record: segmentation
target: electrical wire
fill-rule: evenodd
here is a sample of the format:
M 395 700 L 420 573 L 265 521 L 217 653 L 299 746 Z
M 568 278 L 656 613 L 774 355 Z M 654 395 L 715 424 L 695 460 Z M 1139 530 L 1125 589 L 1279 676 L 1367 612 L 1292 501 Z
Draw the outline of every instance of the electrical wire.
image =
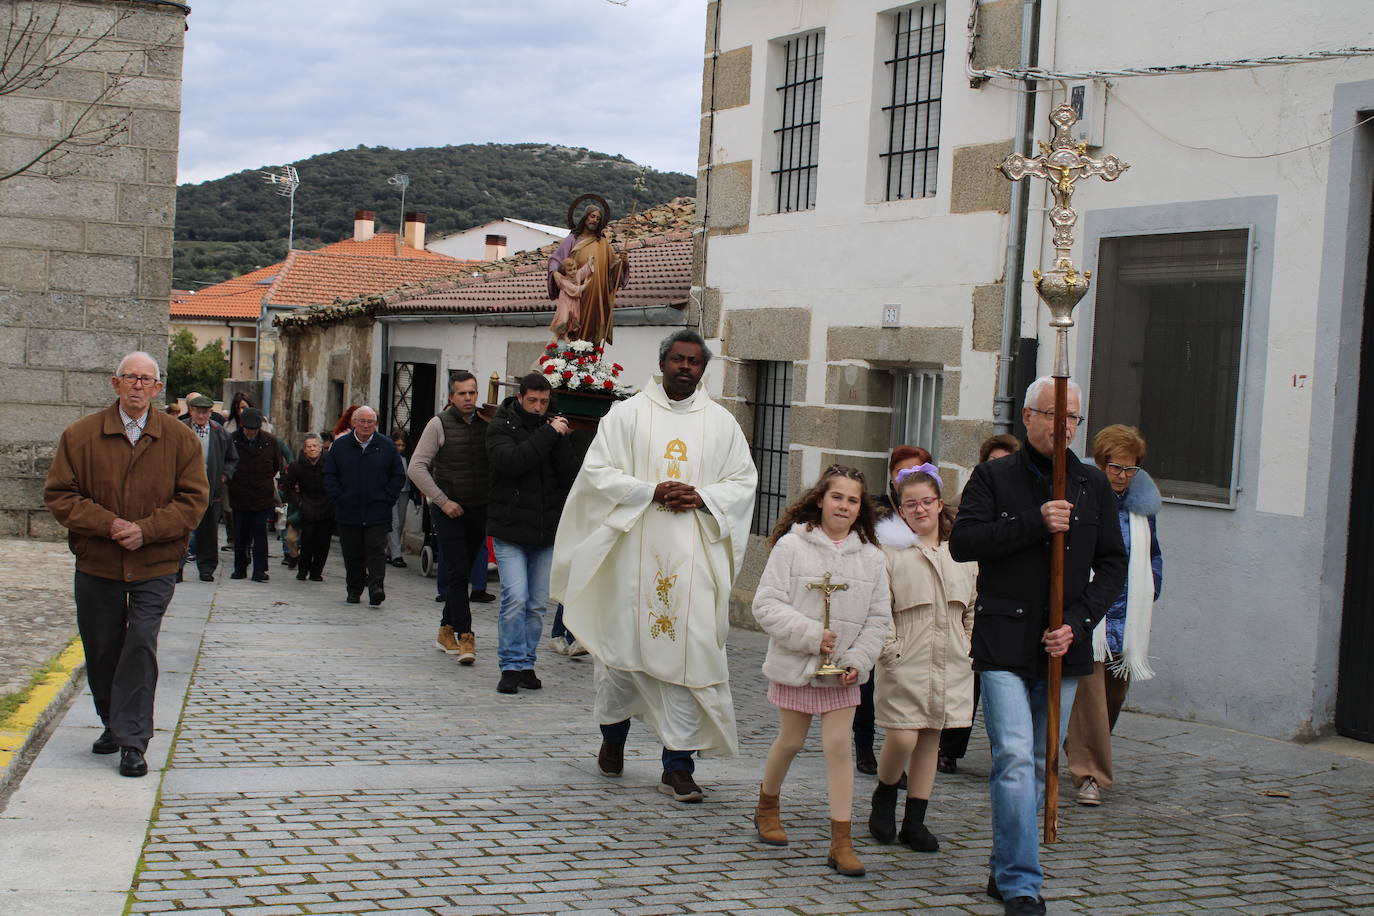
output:
M 1081 71 L 1054 71 L 1041 68 L 1012 69 L 1006 68 L 974 68 L 970 62 L 966 66 L 966 74 L 971 79 L 1004 79 L 1020 81 L 1057 80 L 1084 80 L 1166 75 L 1197 72 L 1215 72 L 1334 60 L 1374 55 L 1374 47 L 1350 47 L 1332 50 L 1192 64 Z

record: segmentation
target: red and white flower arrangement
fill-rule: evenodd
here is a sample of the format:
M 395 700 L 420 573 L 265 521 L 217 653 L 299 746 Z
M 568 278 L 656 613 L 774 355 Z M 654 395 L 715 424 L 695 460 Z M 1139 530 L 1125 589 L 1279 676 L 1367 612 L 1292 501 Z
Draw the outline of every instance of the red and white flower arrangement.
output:
M 539 370 L 547 376 L 553 388 L 561 388 L 573 391 L 593 391 L 621 395 L 628 395 L 633 389 L 619 379 L 624 369 L 620 364 L 606 361 L 604 348 L 583 340 L 575 340 L 570 342 L 555 341 L 548 344 L 545 353 L 538 358 Z

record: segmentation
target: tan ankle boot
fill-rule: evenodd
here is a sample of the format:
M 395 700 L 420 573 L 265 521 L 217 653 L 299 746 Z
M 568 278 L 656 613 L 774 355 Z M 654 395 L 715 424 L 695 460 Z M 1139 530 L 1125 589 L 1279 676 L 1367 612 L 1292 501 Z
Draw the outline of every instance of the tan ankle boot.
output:
M 830 823 L 831 829 L 831 841 L 827 864 L 842 875 L 856 877 L 866 874 L 864 866 L 855 853 L 852 845 L 850 821 L 837 821 L 832 819 Z
M 788 846 L 788 838 L 780 822 L 780 798 L 777 794 L 769 795 L 760 788 L 759 798 L 755 813 L 755 821 L 758 837 L 765 844 L 776 846 Z

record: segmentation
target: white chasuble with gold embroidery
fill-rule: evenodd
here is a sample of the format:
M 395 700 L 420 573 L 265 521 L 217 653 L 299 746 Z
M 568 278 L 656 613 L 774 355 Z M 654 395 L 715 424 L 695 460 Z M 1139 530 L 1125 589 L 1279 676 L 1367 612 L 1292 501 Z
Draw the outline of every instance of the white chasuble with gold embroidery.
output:
M 752 514 L 757 475 L 739 423 L 700 388 L 689 400 L 670 402 L 656 377 L 640 394 L 614 406 L 601 423 L 567 500 L 556 539 L 550 593 L 564 604 L 564 622 L 597 661 L 597 718 L 606 724 L 635 715 L 652 725 L 668 748 L 718 754 L 735 753 L 737 744 L 725 653 L 730 586 L 742 562 Z M 651 500 L 655 487 L 665 480 L 693 485 L 706 505 L 702 509 L 674 512 Z

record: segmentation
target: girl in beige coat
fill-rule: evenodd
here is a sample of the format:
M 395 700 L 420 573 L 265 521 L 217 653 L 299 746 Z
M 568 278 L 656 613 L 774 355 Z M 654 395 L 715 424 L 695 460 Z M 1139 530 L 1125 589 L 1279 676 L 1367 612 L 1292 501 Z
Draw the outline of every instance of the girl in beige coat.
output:
M 755 593 L 753 613 L 770 639 L 763 670 L 769 681 L 768 699 L 778 709 L 779 731 L 766 760 L 755 819 L 760 841 L 772 845 L 788 844 L 780 822 L 779 794 L 790 764 L 804 745 L 813 716 L 820 715 L 832 830 L 828 865 L 844 875 L 862 876 L 865 869 L 853 851 L 851 837 L 853 774 L 850 737 L 854 710 L 859 701 L 859 683 L 868 677 L 890 627 L 889 593 L 885 560 L 874 542 L 872 507 L 865 492 L 862 473 L 837 465 L 829 467 L 818 484 L 784 512 L 772 535 L 773 548 Z M 818 667 L 827 660 L 842 672 L 817 676 Z M 825 620 L 827 598 L 831 614 Z
M 879 783 L 874 793 L 869 825 L 872 836 L 885 844 L 897 839 L 916 851 L 937 851 L 940 843 L 923 823 L 933 786 L 942 728 L 970 726 L 973 710 L 973 675 L 969 653 L 974 617 L 976 564 L 954 562 L 944 541 L 949 525 L 937 470 L 930 464 L 899 474 L 897 515 L 881 520 L 876 532 L 888 565 L 894 627 L 875 669 L 875 722 L 887 731 L 878 766 Z M 907 802 L 901 830 L 896 829 L 895 810 L 899 779 L 905 768 L 908 774 Z

